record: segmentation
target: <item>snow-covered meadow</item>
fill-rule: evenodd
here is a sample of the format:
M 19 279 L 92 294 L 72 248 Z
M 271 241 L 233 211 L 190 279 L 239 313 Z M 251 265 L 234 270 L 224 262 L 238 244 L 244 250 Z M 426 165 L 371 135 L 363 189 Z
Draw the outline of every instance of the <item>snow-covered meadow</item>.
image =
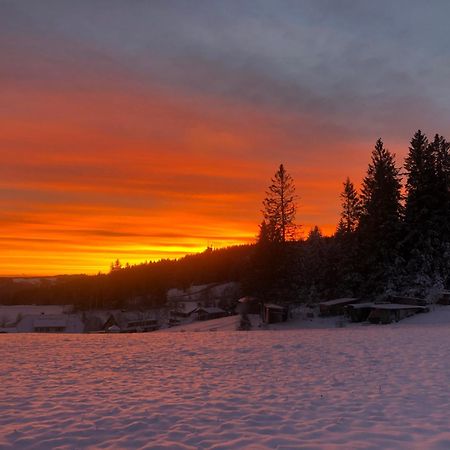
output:
M 185 449 L 209 448 L 350 449 L 363 448 L 450 449 L 450 327 L 446 324 L 415 324 L 411 322 L 388 326 L 364 326 L 348 328 L 237 332 L 230 331 L 132 334 L 124 335 L 44 335 L 18 334 L 0 335 L 0 449 L 156 448 Z

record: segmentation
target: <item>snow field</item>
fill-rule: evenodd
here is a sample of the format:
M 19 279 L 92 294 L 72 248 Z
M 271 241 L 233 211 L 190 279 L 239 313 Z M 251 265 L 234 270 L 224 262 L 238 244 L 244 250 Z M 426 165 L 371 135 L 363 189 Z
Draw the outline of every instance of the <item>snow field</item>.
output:
M 91 449 L 98 448 L 115 449 L 140 448 L 207 449 L 275 448 L 284 449 L 450 449 L 450 326 L 404 325 L 333 329 L 316 329 L 283 331 L 154 333 L 130 335 L 36 335 L 20 334 L 0 336 L 0 449 Z

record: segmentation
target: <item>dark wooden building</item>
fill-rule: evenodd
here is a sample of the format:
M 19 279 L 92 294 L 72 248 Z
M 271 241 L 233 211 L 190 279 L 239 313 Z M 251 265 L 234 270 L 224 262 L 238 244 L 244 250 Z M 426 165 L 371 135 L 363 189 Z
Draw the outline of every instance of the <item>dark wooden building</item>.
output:
M 354 298 L 338 298 L 340 299 L 335 299 L 319 303 L 320 316 L 331 316 L 342 315 L 345 313 L 345 309 L 347 305 L 358 303 L 360 299 Z
M 288 317 L 288 309 L 286 306 L 276 305 L 277 304 L 264 303 L 262 310 L 262 321 L 267 324 L 283 322 L 287 321 Z
M 199 307 L 192 311 L 191 315 L 197 318 L 197 320 L 203 321 L 204 320 L 208 320 L 215 319 L 227 316 L 227 312 L 222 309 L 215 307 Z

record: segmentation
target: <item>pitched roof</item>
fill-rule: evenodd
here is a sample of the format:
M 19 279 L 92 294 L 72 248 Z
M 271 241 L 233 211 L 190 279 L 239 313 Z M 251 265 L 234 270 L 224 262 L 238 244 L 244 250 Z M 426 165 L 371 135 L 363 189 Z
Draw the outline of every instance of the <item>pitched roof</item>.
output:
M 33 325 L 35 328 L 38 327 L 50 327 L 65 328 L 67 325 L 67 317 L 64 315 L 46 315 L 46 316 L 35 318 L 33 321 Z
M 205 311 L 206 312 L 209 314 L 219 313 L 223 313 L 225 312 L 223 309 L 215 307 L 197 307 L 193 312 Z

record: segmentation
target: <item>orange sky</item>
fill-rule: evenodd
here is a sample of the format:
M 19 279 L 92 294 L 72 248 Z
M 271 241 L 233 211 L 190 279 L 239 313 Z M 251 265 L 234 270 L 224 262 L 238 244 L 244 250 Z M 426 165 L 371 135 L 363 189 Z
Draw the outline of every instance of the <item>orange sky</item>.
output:
M 328 170 L 316 144 L 313 154 L 304 157 L 301 165 L 289 161 L 298 150 L 298 144 L 282 131 L 287 122 L 297 120 L 300 127 L 303 120 L 274 112 L 257 110 L 246 105 L 221 103 L 209 98 L 189 99 L 180 93 L 164 92 L 146 87 L 145 92 L 110 93 L 101 90 L 84 95 L 70 91 L 55 93 L 50 90 L 8 90 L 6 99 L 18 109 L 3 116 L 0 125 L 3 170 L 0 186 L 2 192 L 0 273 L 7 275 L 35 275 L 105 271 L 115 258 L 131 263 L 168 257 L 178 257 L 187 253 L 201 251 L 209 245 L 217 247 L 254 241 L 261 218 L 260 209 L 265 190 L 278 164 L 283 161 L 295 179 L 299 197 L 298 220 L 306 231 L 317 222 L 327 234 L 333 230 L 339 209 L 338 195 L 347 167 L 339 174 L 335 169 L 341 158 L 333 161 L 334 170 Z
M 107 10 L 88 2 L 78 5 L 44 0 L 35 4 L 5 2 L 0 8 L 0 275 L 45 275 L 107 271 L 115 258 L 131 264 L 201 251 L 205 248 L 255 242 L 265 190 L 281 162 L 293 176 L 299 197 L 297 219 L 305 235 L 315 224 L 330 235 L 338 222 L 341 183 L 349 175 L 358 186 L 366 170 L 373 144 L 380 135 L 390 149 L 404 155 L 410 135 L 420 126 L 430 133 L 446 131 L 425 128 L 445 123 L 444 102 L 434 103 L 420 94 L 414 77 L 415 55 L 404 52 L 411 65 L 400 71 L 393 49 L 397 44 L 375 28 L 363 27 L 365 16 L 376 23 L 377 11 L 350 11 L 363 16 L 349 35 L 348 18 L 316 14 L 316 5 L 301 11 L 253 11 L 230 1 L 227 10 L 200 4 L 197 9 L 157 3 L 126 5 L 116 2 Z M 428 86 L 439 86 L 439 79 L 430 75 Z M 371 70 L 381 54 L 378 70 Z

